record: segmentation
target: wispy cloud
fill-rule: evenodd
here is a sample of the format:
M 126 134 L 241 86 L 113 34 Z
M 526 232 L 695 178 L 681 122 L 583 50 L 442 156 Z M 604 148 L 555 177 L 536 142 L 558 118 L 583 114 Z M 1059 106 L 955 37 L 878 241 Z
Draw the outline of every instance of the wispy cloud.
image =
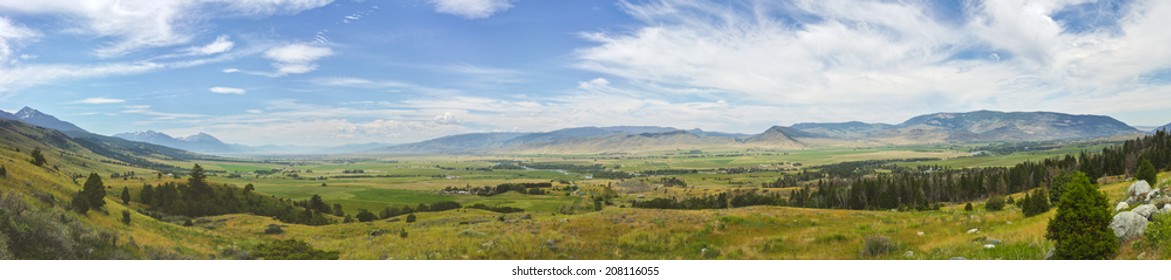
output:
M 214 93 L 225 94 L 242 95 L 246 93 L 247 92 L 246 90 L 241 88 L 225 87 L 213 87 L 208 90 Z
M 123 103 L 126 101 L 122 99 L 109 98 L 103 97 L 91 97 L 93 98 L 88 98 L 76 101 L 71 103 L 82 104 L 112 104 Z
M 70 28 L 65 31 L 85 36 L 112 38 L 111 42 L 96 49 L 93 54 L 103 57 L 114 57 L 143 49 L 187 44 L 199 30 L 197 23 L 211 17 L 249 16 L 296 13 L 330 4 L 333 0 L 247 0 L 239 1 L 217 0 L 208 1 L 188 0 L 143 1 L 96 0 L 87 2 L 83 5 L 71 0 L 41 0 L 37 1 L 0 1 L 0 10 L 21 14 L 38 15 L 59 15 L 74 18 L 82 25 Z
M 489 17 L 496 13 L 505 11 L 512 7 L 512 0 L 430 0 L 431 4 L 434 5 L 436 12 L 450 14 L 462 17 L 468 19 L 481 19 Z
M 391 80 L 382 80 L 376 81 L 362 78 L 348 77 L 331 77 L 327 78 L 312 79 L 313 83 L 321 86 L 332 87 L 344 87 L 357 88 L 386 90 L 394 92 L 401 92 L 444 95 L 453 95 L 462 94 L 462 91 L 454 89 L 438 88 L 430 87 L 406 82 Z
M 9 57 L 13 55 L 15 51 L 12 45 L 21 43 L 41 36 L 38 32 L 22 26 L 14 24 L 8 19 L 4 17 L 0 17 L 0 67 L 3 67 L 8 63 Z
M 221 53 L 226 52 L 232 49 L 235 45 L 235 43 L 229 39 L 229 37 L 225 35 L 221 35 L 215 39 L 215 41 L 201 47 L 193 48 L 189 49 L 188 52 L 193 54 L 204 55 L 209 55 Z
M 581 36 L 595 44 L 575 51 L 578 68 L 654 86 L 695 88 L 705 92 L 718 92 L 732 103 L 768 104 L 790 116 L 820 120 L 844 120 L 855 119 L 897 121 L 921 112 L 991 108 L 1003 110 L 1050 110 L 1095 113 L 1109 113 L 1138 109 L 1171 108 L 1158 102 L 1132 102 L 1171 93 L 1167 83 L 1142 83 L 1140 77 L 1171 67 L 1171 52 L 1152 52 L 1148 46 L 1171 44 L 1171 33 L 1160 30 L 1171 13 L 1171 4 L 1164 1 L 1139 1 L 1128 4 L 1121 15 L 1112 13 L 1102 15 L 1116 17 L 1118 31 L 1103 29 L 1070 31 L 1066 22 L 1054 20 L 1054 15 L 1074 4 L 1060 1 L 990 1 L 965 3 L 957 19 L 921 2 L 862 1 L 858 2 L 814 1 L 777 2 L 755 1 L 728 4 L 685 0 L 671 1 L 622 2 L 621 7 L 643 25 L 628 31 L 586 33 Z M 661 91 L 653 93 L 685 99 L 694 94 Z

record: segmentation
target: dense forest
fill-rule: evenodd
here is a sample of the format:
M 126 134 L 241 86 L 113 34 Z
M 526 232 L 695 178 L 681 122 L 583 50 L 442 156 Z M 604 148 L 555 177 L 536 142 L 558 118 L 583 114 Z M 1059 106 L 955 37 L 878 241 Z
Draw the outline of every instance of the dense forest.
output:
M 892 167 L 890 174 L 848 177 L 835 177 L 819 180 L 815 190 L 808 187 L 791 192 L 790 205 L 802 207 L 856 209 L 928 209 L 939 203 L 969 201 L 1044 187 L 1049 195 L 1060 197 L 1061 192 L 1057 178 L 1062 174 L 1075 171 L 1084 172 L 1092 180 L 1113 175 L 1134 176 L 1140 163 L 1149 160 L 1157 170 L 1166 170 L 1171 164 L 1171 137 L 1164 130 L 1154 134 L 1105 148 L 1099 152 L 1084 151 L 1077 155 L 1050 158 L 1037 162 L 1024 162 L 1011 167 L 966 168 L 956 169 L 937 167 Z

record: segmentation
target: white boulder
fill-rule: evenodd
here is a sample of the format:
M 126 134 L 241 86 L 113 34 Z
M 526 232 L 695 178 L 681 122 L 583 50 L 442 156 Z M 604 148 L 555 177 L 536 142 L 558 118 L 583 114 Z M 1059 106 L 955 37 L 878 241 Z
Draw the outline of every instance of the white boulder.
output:
M 1129 240 L 1141 236 L 1148 222 L 1147 219 L 1136 213 L 1128 211 L 1116 214 L 1109 226 L 1117 237 L 1123 241 Z
M 1148 219 L 1152 216 L 1151 215 L 1158 211 L 1158 209 L 1153 205 L 1147 204 L 1143 204 L 1133 209 L 1132 212 L 1141 216 Z
M 1127 203 L 1133 204 L 1146 198 L 1146 196 L 1151 190 L 1151 186 L 1144 180 L 1138 180 L 1130 186 L 1127 190 L 1128 198 Z
M 983 248 L 986 249 L 992 249 L 996 247 L 996 245 L 992 244 L 987 244 L 983 245 Z
M 1119 202 L 1116 206 L 1114 211 L 1117 212 L 1127 209 L 1130 207 L 1128 203 L 1126 202 Z
M 966 232 L 969 234 L 975 234 L 979 232 L 978 228 L 973 228 L 969 230 Z

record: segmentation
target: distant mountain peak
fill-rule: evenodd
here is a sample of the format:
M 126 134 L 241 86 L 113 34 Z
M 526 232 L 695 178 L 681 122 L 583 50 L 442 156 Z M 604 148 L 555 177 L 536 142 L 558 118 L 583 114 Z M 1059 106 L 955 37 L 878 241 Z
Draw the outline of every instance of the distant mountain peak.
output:
M 46 115 L 37 110 L 33 108 L 29 107 L 25 106 L 27 107 L 24 107 L 15 114 L 18 118 L 25 119 L 32 117 L 41 116 Z
M 37 126 L 57 130 L 63 132 L 68 132 L 72 131 L 77 132 L 89 132 L 71 123 L 59 119 L 51 115 L 46 114 L 30 107 L 24 107 L 14 115 L 17 119 L 23 122 Z

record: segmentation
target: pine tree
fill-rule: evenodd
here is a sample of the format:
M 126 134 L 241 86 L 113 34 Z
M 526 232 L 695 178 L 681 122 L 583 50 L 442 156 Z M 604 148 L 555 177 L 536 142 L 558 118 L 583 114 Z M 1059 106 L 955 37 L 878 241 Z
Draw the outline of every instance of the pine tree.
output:
M 1136 179 L 1143 180 L 1147 181 L 1151 186 L 1156 186 L 1157 180 L 1157 172 L 1150 160 L 1143 159 L 1139 167 L 1136 175 Z
M 7 177 L 7 171 L 5 167 L 4 166 L 0 166 L 0 177 Z
M 155 195 L 153 185 L 145 184 L 140 192 L 140 202 L 144 204 L 153 206 L 152 202 Z
M 31 153 L 31 157 L 32 157 L 31 163 L 37 166 L 41 166 L 45 164 L 46 160 L 43 154 L 39 148 L 35 148 Z
M 85 196 L 83 192 L 76 192 L 72 198 L 70 204 L 71 209 L 83 215 L 87 213 L 90 208 Z
M 122 217 L 122 222 L 127 225 L 130 225 L 131 221 L 131 212 L 127 210 L 123 210 L 121 211 Z
M 1084 173 L 1076 172 L 1072 177 L 1071 181 L 1063 186 L 1065 192 L 1061 199 L 1056 216 L 1051 219 L 1047 228 L 1046 238 L 1052 240 L 1056 243 L 1054 258 L 1061 259 L 1111 259 L 1118 253 L 1119 243 L 1117 238 L 1109 227 L 1112 220 L 1111 213 L 1106 196 L 1095 188 Z
M 124 187 L 120 196 L 121 199 L 123 204 L 129 204 L 131 197 L 130 193 L 127 187 Z
M 101 177 L 95 173 L 91 173 L 84 184 L 82 193 L 89 208 L 96 210 L 102 208 L 105 203 L 104 198 L 106 195 L 105 187 L 102 182 Z

